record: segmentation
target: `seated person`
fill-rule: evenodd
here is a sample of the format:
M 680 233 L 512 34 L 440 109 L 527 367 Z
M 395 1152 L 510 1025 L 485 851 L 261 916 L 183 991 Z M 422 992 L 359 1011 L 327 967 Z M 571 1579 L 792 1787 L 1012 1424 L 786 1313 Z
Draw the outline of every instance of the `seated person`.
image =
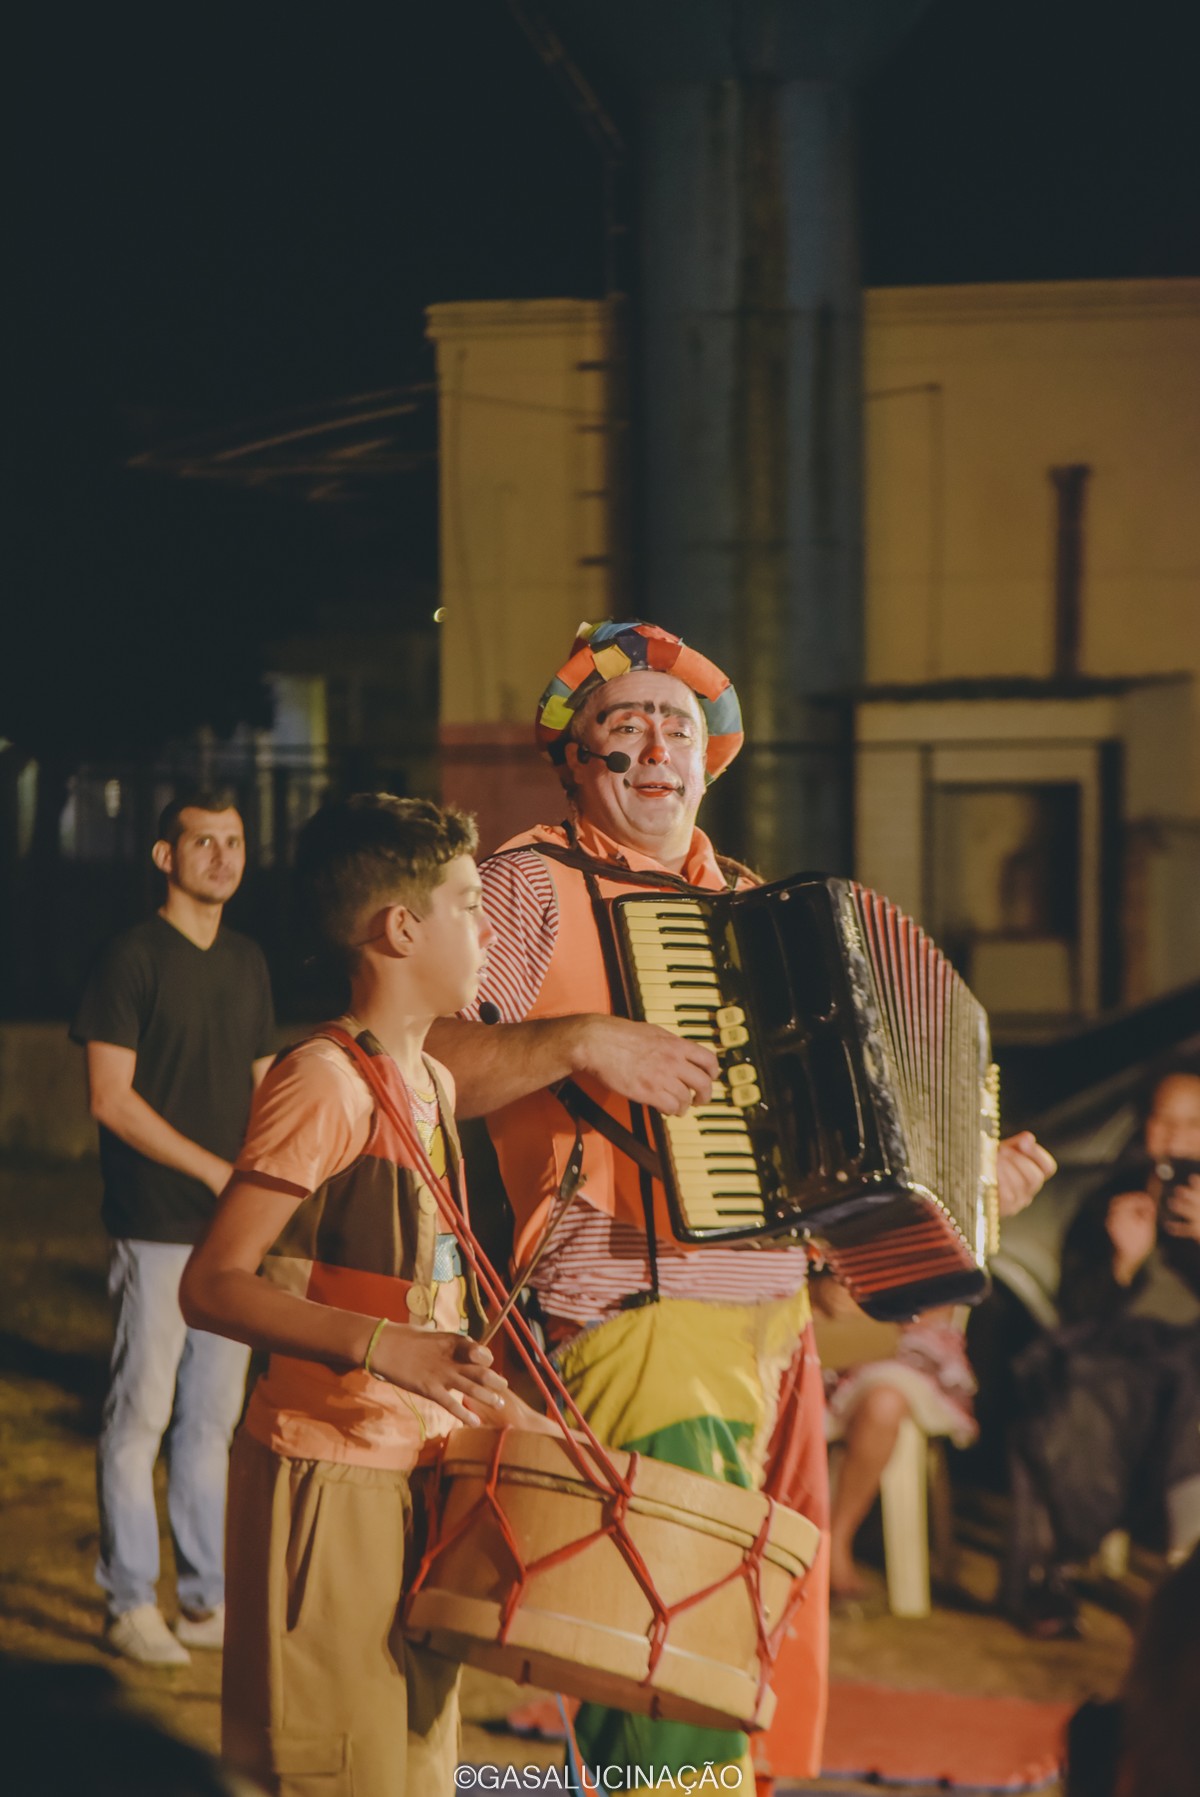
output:
M 839 1369 L 825 1367 L 828 1442 L 845 1444 L 845 1453 L 831 1497 L 830 1550 L 831 1602 L 833 1609 L 854 1607 L 870 1590 L 852 1558 L 855 1537 L 879 1491 L 882 1475 L 895 1447 L 902 1422 L 910 1415 L 926 1435 L 947 1435 L 960 1447 L 970 1446 L 978 1434 L 971 1404 L 976 1387 L 953 1307 L 940 1307 L 903 1326 L 892 1355 Z M 834 1282 L 823 1277 L 814 1283 L 814 1306 L 819 1312 L 836 1317 L 858 1312 L 850 1297 Z
M 1003 1593 L 1006 1606 L 1029 1632 L 1044 1639 L 1076 1631 L 1078 1607 L 1062 1569 L 1065 1562 L 1088 1559 L 1111 1530 L 1127 1522 L 1131 1511 L 1149 1501 L 1162 1513 L 1169 1556 L 1181 1559 L 1200 1536 L 1200 1141 L 1200 1070 L 1190 1066 L 1170 1070 L 1154 1085 L 1144 1130 L 1144 1153 L 1119 1170 L 1083 1207 L 1067 1235 L 1059 1297 L 1061 1326 L 1031 1346 L 1017 1364 L 1022 1411 L 1014 1430 L 1012 1469 L 1014 1511 Z
M 926 1435 L 947 1435 L 958 1446 L 969 1446 L 977 1434 L 972 1402 L 976 1387 L 953 1306 L 928 1311 L 903 1327 L 892 1355 L 835 1371 L 826 1368 L 827 1439 L 846 1443 L 832 1502 L 830 1575 L 832 1599 L 854 1603 L 868 1590 L 853 1560 L 854 1537 L 877 1495 L 904 1418 L 911 1416 Z M 1053 1159 L 1027 1131 L 1004 1142 L 998 1162 L 1000 1215 L 1011 1216 L 1026 1207 L 1055 1166 Z M 830 1276 L 814 1281 L 814 1306 L 827 1317 L 861 1314 L 849 1296 Z

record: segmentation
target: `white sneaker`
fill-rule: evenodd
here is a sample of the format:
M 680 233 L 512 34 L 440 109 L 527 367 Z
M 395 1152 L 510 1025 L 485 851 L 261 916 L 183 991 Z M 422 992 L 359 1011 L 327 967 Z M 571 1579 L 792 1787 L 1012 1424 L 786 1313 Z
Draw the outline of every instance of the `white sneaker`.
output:
M 158 1607 L 152 1604 L 144 1604 L 111 1619 L 106 1630 L 107 1641 L 116 1652 L 141 1664 L 159 1666 L 181 1666 L 191 1663 L 187 1650 L 172 1633 Z
M 202 1617 L 190 1617 L 182 1611 L 177 1621 L 174 1632 L 177 1641 L 191 1648 L 220 1651 L 224 1645 L 225 1604 L 222 1602 Z

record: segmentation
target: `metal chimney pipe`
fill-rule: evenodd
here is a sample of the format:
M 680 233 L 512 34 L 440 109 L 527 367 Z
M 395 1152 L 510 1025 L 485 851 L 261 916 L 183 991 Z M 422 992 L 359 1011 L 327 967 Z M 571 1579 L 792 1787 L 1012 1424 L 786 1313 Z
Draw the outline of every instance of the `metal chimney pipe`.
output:
M 643 606 L 647 615 L 685 635 L 726 668 L 738 685 L 747 726 L 747 749 L 708 801 L 715 833 L 771 876 L 806 867 L 848 872 L 851 855 L 851 690 L 862 681 L 861 298 L 857 240 L 854 86 L 870 61 L 918 14 L 926 0 L 559 0 L 555 8 L 585 57 L 592 46 L 632 74 L 639 87 L 641 389 L 635 409 L 643 424 Z
M 1084 463 L 1050 468 L 1050 478 L 1055 491 L 1054 651 L 1054 675 L 1061 679 L 1074 679 L 1081 673 L 1082 590 L 1084 555 L 1084 525 L 1086 490 L 1092 467 Z

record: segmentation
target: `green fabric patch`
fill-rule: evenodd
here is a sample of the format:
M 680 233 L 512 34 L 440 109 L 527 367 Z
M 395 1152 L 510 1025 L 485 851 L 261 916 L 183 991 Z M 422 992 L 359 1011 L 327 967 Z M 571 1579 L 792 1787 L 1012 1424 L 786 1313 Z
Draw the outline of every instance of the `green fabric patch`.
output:
M 657 1720 L 594 1704 L 583 1704 L 578 1712 L 576 1731 L 581 1756 L 588 1767 L 602 1769 L 610 1766 L 669 1768 L 673 1773 L 689 1767 L 735 1763 L 748 1753 L 748 1737 L 741 1731 L 708 1729 L 689 1724 Z M 753 1486 L 738 1451 L 738 1442 L 751 1440 L 755 1431 L 749 1423 L 733 1423 L 718 1417 L 700 1416 L 616 1444 L 624 1451 L 637 1453 L 747 1489 Z
M 673 1424 L 618 1444 L 625 1451 L 638 1453 L 746 1489 L 753 1489 L 753 1482 L 741 1457 L 739 1442 L 752 1443 L 755 1431 L 750 1423 L 728 1421 L 720 1417 L 701 1416 Z
M 740 1761 L 748 1752 L 748 1737 L 742 1732 L 711 1729 L 684 1723 L 656 1720 L 589 1703 L 580 1706 L 575 1724 L 577 1742 L 584 1765 L 601 1773 L 608 1767 L 643 1768 L 653 1777 L 652 1769 L 678 1772 L 686 1767 L 702 1769 L 709 1760 L 717 1768 Z
M 569 727 L 574 715 L 573 711 L 559 694 L 552 694 L 544 704 L 539 721 L 545 728 L 555 730 L 564 730 Z

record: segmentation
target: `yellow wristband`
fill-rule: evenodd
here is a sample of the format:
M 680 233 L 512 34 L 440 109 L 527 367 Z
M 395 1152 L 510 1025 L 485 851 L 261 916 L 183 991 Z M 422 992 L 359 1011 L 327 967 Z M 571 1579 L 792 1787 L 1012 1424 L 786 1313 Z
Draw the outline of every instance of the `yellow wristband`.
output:
M 375 1371 L 371 1364 L 371 1358 L 390 1319 L 382 1316 L 376 1324 L 369 1341 L 362 1362 L 362 1369 L 376 1379 L 385 1379 L 385 1375 Z

